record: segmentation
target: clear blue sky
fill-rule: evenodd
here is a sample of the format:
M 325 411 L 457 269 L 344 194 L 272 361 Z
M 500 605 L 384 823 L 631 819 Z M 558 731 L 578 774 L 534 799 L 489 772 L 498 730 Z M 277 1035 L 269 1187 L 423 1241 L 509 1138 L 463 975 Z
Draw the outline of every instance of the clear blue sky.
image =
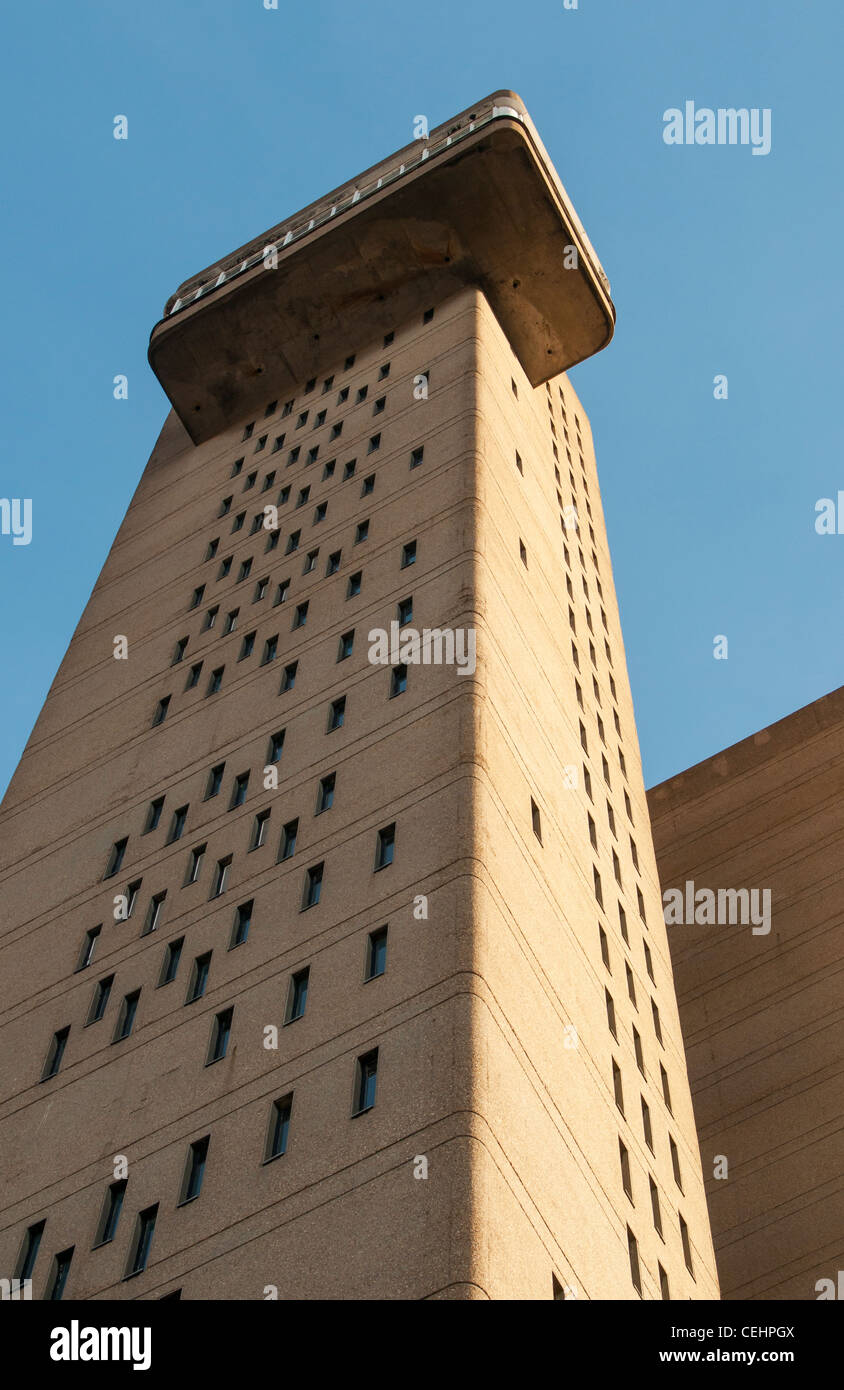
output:
M 27 547 L 0 536 L 2 675 L 0 679 L 0 789 L 13 770 L 160 428 L 167 402 L 146 363 L 146 341 L 165 299 L 181 280 L 409 140 L 417 113 L 436 124 L 497 87 L 512 87 L 524 98 L 611 279 L 619 322 L 612 347 L 571 374 L 593 424 L 646 776 L 651 785 L 835 688 L 842 683 L 844 537 L 816 535 L 814 502 L 844 487 L 841 396 L 842 190 L 840 79 L 844 10 L 839 0 L 682 0 L 580 0 L 576 12 L 553 0 L 343 4 L 327 0 L 263 9 L 263 0 L 48 1 L 5 8 L 3 20 L 3 441 L 0 496 L 33 498 L 34 538 Z M 755 158 L 747 148 L 665 146 L 663 112 L 690 99 L 700 107 L 771 107 L 772 152 Z M 129 401 L 112 400 L 112 378 L 129 375 Z M 729 376 L 729 400 L 712 399 L 716 372 Z M 112 139 L 114 115 L 129 116 L 129 140 Z M 729 660 L 713 660 L 713 638 L 729 637 Z

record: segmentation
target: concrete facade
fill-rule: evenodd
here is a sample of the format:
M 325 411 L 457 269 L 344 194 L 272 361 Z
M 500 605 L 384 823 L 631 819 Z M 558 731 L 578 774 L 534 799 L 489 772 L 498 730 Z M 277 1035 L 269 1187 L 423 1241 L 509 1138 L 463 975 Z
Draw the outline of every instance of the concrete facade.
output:
M 342 356 L 283 397 L 267 380 L 265 407 L 194 446 L 175 412 L 166 423 L 0 809 L 2 932 L 0 1159 L 6 1178 L 0 1237 L 0 1272 L 18 1273 L 29 1227 L 46 1222 L 32 1273 L 35 1298 L 51 1295 L 60 1253 L 73 1249 L 63 1296 L 73 1298 L 377 1299 L 716 1298 L 719 1293 L 589 423 L 565 374 L 534 387 L 481 287 L 465 284 L 385 328 L 347 343 Z M 369 660 L 370 632 L 396 622 L 477 634 L 477 669 L 407 663 L 407 688 L 393 694 L 393 668 Z M 267 1161 L 274 1102 L 292 1098 L 286 1152 Z M 114 1238 L 99 1243 L 108 1186 L 127 1178 Z M 209 1139 L 200 1195 L 185 1202 L 191 1145 Z M 141 1213 L 158 1206 L 146 1267 L 132 1275 Z M 360 1061 L 378 1050 L 375 1103 L 359 1112 Z M 216 1017 L 233 1008 L 227 1055 L 208 1064 Z M 371 934 L 387 926 L 386 969 L 367 979 Z M 54 1035 L 69 1027 L 60 1067 L 42 1080 Z M 319 902 L 303 907 L 308 870 L 324 866 Z M 203 995 L 186 1003 L 197 962 L 211 954 Z M 379 832 L 395 827 L 393 861 L 378 868 Z M 131 1033 L 115 1041 L 128 997 L 140 991 Z M 237 909 L 251 903 L 248 939 L 233 945 Z M 305 1012 L 291 1020 L 291 1001 L 308 969 Z M 162 983 L 169 946 L 183 942 L 175 977 Z M 263 524 L 264 505 L 277 506 L 278 545 Z M 104 879 L 115 845 L 127 840 L 118 873 Z M 343 726 L 329 729 L 331 704 L 345 696 Z M 129 920 L 114 920 L 130 887 L 137 884 Z M 222 893 L 212 895 L 221 862 L 231 855 Z M 86 934 L 99 927 L 92 959 L 84 965 Z M 114 977 L 101 1017 L 91 1020 L 108 978 Z M 332 775 L 332 805 L 318 810 Z M 282 857 L 295 820 L 295 851 Z
M 739 923 L 672 925 L 668 930 L 723 1298 L 769 1300 L 826 1298 L 844 1266 L 844 1185 L 842 1181 L 842 1071 L 844 1067 L 841 979 L 844 945 L 839 891 L 844 862 L 844 690 L 838 690 L 652 789 L 648 796 L 663 890 L 694 882 L 696 888 L 770 890 L 770 931 Z

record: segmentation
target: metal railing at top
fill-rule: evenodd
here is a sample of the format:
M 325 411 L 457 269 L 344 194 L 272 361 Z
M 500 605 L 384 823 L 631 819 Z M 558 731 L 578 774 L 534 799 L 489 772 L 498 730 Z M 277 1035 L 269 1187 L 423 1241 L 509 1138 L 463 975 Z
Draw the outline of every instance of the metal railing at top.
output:
M 177 297 L 168 312 L 165 305 L 164 318 L 168 318 L 210 293 L 218 287 L 239 277 L 263 261 L 269 252 L 284 248 L 297 241 L 343 212 L 365 200 L 417 168 L 431 158 L 452 146 L 498 117 L 505 116 L 523 121 L 523 114 L 511 106 L 494 106 L 486 114 L 482 114 L 460 129 L 433 144 L 424 141 L 422 151 L 418 158 L 405 162 L 381 176 L 369 188 L 355 189 L 352 195 L 343 198 L 297 227 L 289 227 L 280 240 L 268 242 L 241 262 L 223 268 L 216 279 L 203 282 L 186 297 Z

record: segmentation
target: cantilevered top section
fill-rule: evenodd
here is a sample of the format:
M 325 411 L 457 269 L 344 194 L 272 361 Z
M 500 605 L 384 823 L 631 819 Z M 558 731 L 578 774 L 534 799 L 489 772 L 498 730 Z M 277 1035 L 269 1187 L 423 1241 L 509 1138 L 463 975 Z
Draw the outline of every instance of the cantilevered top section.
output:
M 151 336 L 148 360 L 195 444 L 203 441 L 264 405 L 268 391 L 281 394 L 340 361 L 359 344 L 372 339 L 469 283 L 483 289 L 533 386 L 598 352 L 611 339 L 615 317 L 608 281 L 521 100 L 511 91 L 498 91 L 184 283 L 169 301 Z

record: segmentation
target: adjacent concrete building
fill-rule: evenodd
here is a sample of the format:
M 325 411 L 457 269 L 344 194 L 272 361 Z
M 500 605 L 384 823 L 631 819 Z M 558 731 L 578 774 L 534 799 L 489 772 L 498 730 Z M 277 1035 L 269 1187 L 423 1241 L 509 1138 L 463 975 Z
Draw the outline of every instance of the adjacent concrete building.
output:
M 844 874 L 844 692 L 842 688 L 652 789 L 649 797 L 662 889 L 677 890 L 698 904 L 682 923 L 668 928 L 722 1293 L 727 1299 L 813 1299 L 832 1296 L 844 1267 L 844 1146 L 842 1142 L 844 1043 L 842 988 L 844 936 L 841 891 Z M 737 889 L 749 895 L 707 923 L 704 890 Z
M 615 319 L 607 281 L 519 98 L 501 91 L 182 286 L 151 335 L 150 359 L 173 405 L 0 811 L 1 1164 L 5 1175 L 0 1271 L 32 1278 L 36 1298 L 345 1299 L 717 1298 L 719 1292 L 590 428 L 565 371 L 609 341 Z

